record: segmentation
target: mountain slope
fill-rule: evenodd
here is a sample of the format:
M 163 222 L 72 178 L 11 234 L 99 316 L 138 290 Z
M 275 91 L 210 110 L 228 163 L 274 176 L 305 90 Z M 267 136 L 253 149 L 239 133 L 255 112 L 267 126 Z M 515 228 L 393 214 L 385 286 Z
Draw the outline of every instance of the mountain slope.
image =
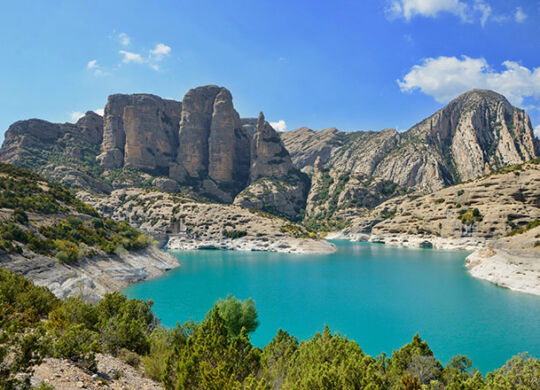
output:
M 401 134 L 392 129 L 379 132 L 364 132 L 344 133 L 328 129 L 317 132 L 304 128 L 282 134 L 284 143 L 290 152 L 294 162 L 299 169 L 311 170 L 316 157 L 320 156 L 326 167 L 349 173 L 365 174 L 392 181 L 402 186 L 435 189 L 475 178 L 509 165 L 521 163 L 537 157 L 540 153 L 529 118 L 523 110 L 511 106 L 503 95 L 484 90 L 472 90 L 458 97 L 436 113 Z
M 540 218 L 540 158 L 529 162 L 504 168 L 483 177 L 439 190 L 427 195 L 411 194 L 394 198 L 387 201 L 353 220 L 349 232 L 371 234 L 373 239 L 389 242 L 402 242 L 413 237 L 420 237 L 420 240 L 461 239 L 474 243 L 480 243 L 501 238 L 508 234 L 515 234 L 523 227 Z
M 138 281 L 157 276 L 179 265 L 175 258 L 155 248 L 152 240 L 127 224 L 101 217 L 94 209 L 78 199 L 69 191 L 44 179 L 31 171 L 0 163 L 0 266 L 24 275 L 39 285 L 46 285 L 59 297 L 77 294 L 82 294 L 85 299 L 96 300 L 105 293 L 122 288 L 131 282 Z

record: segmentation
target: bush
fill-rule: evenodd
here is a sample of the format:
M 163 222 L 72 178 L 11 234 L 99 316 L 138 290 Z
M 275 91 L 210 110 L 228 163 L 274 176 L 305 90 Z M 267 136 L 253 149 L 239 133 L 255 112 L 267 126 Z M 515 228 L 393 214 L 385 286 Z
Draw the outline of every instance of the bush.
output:
M 95 354 L 99 349 L 99 335 L 95 332 L 88 329 L 82 324 L 77 324 L 69 326 L 57 340 L 54 345 L 54 355 L 57 357 L 69 359 L 80 367 L 90 371 L 95 371 L 97 367 L 97 363 L 95 359 Z
M 123 295 L 119 293 L 114 293 L 110 294 L 106 294 L 102 300 L 97 304 L 96 308 L 99 318 L 99 325 L 101 337 L 101 342 L 105 350 L 113 354 L 117 354 L 122 348 L 141 354 L 147 353 L 150 347 L 149 342 L 149 337 L 155 327 L 158 324 L 151 310 L 152 302 L 133 299 L 129 300 Z
M 28 223 L 28 217 L 26 213 L 20 208 L 16 208 L 13 213 L 13 219 L 14 221 L 23 225 L 27 225 Z
M 458 219 L 464 224 L 467 225 L 472 225 L 476 222 L 482 221 L 483 217 L 479 210 L 480 209 L 475 208 L 474 209 L 462 210 L 460 210 Z
M 247 233 L 246 231 L 242 231 L 232 230 L 233 231 L 224 230 L 223 235 L 228 238 L 233 239 L 239 238 L 243 237 L 247 235 Z
M 124 348 L 122 348 L 117 352 L 117 357 L 124 362 L 135 368 L 136 368 L 140 365 L 141 361 L 141 360 L 140 356 L 136 353 L 128 350 Z

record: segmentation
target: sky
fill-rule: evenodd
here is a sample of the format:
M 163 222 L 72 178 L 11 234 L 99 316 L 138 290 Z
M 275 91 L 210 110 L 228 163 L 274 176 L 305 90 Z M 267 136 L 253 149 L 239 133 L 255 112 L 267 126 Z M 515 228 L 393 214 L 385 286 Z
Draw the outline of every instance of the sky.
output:
M 87 110 L 101 111 L 111 93 L 149 93 L 178 100 L 191 88 L 215 83 L 232 91 L 235 107 L 242 117 L 257 116 L 261 110 L 276 129 L 283 131 L 305 126 L 315 129 L 334 127 L 344 130 L 378 130 L 391 127 L 403 131 L 435 112 L 456 96 L 472 88 L 492 89 L 505 95 L 511 103 L 526 110 L 540 138 L 540 0 L 359 0 L 355 1 L 279 0 L 199 0 L 127 1 L 113 0 L 0 1 L 0 139 L 11 123 L 21 119 L 40 118 L 55 122 L 74 121 Z

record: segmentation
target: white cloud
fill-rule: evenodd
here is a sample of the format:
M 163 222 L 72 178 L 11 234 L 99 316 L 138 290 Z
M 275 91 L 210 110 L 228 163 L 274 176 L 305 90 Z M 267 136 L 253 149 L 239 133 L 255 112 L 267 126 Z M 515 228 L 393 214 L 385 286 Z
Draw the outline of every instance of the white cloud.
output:
M 94 60 L 89 61 L 87 64 L 87 68 L 90 69 L 96 68 L 98 66 L 97 64 L 97 60 L 94 59 Z
M 515 10 L 514 18 L 516 22 L 520 23 L 524 22 L 527 18 L 528 16 L 523 10 L 521 7 L 517 7 L 516 12 Z
M 154 58 L 155 60 L 160 61 L 165 56 L 169 54 L 172 48 L 162 43 L 158 43 L 154 49 L 150 50 L 150 56 Z
M 70 115 L 70 118 L 72 122 L 76 122 L 77 121 L 84 116 L 84 113 L 76 111 L 72 111 Z
M 104 114 L 104 109 L 100 108 L 101 109 L 94 109 L 93 111 L 97 114 L 101 116 L 105 115 Z
M 118 40 L 119 40 L 121 45 L 123 46 L 127 46 L 130 44 L 131 40 L 129 36 L 125 33 L 121 33 L 119 34 L 118 35 Z
M 142 57 L 140 54 L 126 51 L 120 49 L 119 53 L 124 56 L 124 57 L 122 61 L 124 63 L 136 62 L 134 63 L 142 63 L 144 62 Z
M 389 19 L 397 19 L 402 18 L 408 21 L 418 16 L 430 18 L 436 18 L 443 13 L 452 14 L 460 18 L 462 22 L 470 23 L 479 22 L 483 27 L 487 23 L 488 19 L 498 22 L 506 22 L 509 18 L 503 15 L 494 15 L 492 11 L 492 7 L 487 0 L 387 0 L 386 14 Z
M 540 125 L 536 126 L 534 129 L 534 133 L 536 137 L 540 139 Z
M 387 11 L 391 17 L 396 18 L 402 17 L 408 20 L 410 20 L 417 15 L 427 17 L 436 17 L 441 13 L 447 12 L 461 17 L 462 20 L 468 20 L 469 6 L 460 0 L 392 0 Z
M 280 120 L 276 122 L 269 122 L 270 124 L 276 131 L 283 132 L 287 130 L 287 126 L 285 121 L 284 120 Z
M 411 70 L 406 74 L 402 80 L 397 80 L 400 88 L 403 92 L 411 92 L 418 89 L 424 93 L 433 97 L 441 103 L 445 103 L 462 93 L 474 88 L 491 89 L 506 96 L 512 104 L 520 106 L 523 102 L 524 97 L 532 97 L 540 100 L 540 67 L 530 69 L 512 61 L 503 61 L 504 70 L 497 72 L 490 66 L 484 58 L 472 58 L 463 55 L 461 58 L 453 57 L 426 58 L 418 65 L 413 66 Z
M 473 6 L 473 10 L 478 12 L 480 15 L 480 22 L 482 26 L 483 27 L 486 23 L 490 16 L 491 16 L 492 10 L 491 6 L 482 0 L 475 0 L 475 2 Z

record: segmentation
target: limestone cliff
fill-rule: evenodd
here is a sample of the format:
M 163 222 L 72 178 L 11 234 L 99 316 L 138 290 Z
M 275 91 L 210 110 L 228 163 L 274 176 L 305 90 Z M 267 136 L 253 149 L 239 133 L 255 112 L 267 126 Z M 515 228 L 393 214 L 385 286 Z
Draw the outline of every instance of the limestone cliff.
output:
M 510 105 L 504 96 L 491 91 L 473 90 L 458 97 L 438 112 L 401 134 L 392 129 L 379 132 L 362 132 L 344 133 L 330 129 L 317 132 L 304 128 L 283 135 L 284 144 L 291 154 L 298 169 L 311 170 L 316 157 L 320 156 L 326 166 L 343 172 L 369 175 L 392 181 L 402 186 L 425 187 L 433 190 L 462 181 L 470 180 L 508 165 L 525 162 L 537 156 L 532 126 L 526 112 Z
M 540 218 L 540 158 L 526 163 L 507 167 L 477 179 L 442 189 L 430 194 L 422 195 L 415 193 L 390 199 L 368 212 L 352 220 L 352 226 L 347 231 L 358 233 L 369 233 L 375 236 L 380 236 L 384 242 L 394 236 L 438 237 L 454 239 L 468 238 L 478 240 L 490 240 L 500 238 Z
M 177 163 L 188 178 L 192 180 L 200 181 L 202 190 L 219 199 L 229 200 L 241 190 L 248 180 L 250 159 L 250 138 L 241 121 L 239 115 L 234 108 L 231 94 L 227 89 L 215 86 L 206 86 L 192 89 L 184 96 L 179 132 L 178 155 Z M 179 178 L 178 173 L 172 173 L 171 178 Z
M 252 143 L 250 177 L 250 185 L 235 197 L 234 203 L 242 206 L 265 211 L 295 219 L 305 207 L 305 201 L 309 185 L 309 180 L 306 175 L 294 168 L 290 155 L 284 146 L 279 135 L 265 119 L 262 111 L 258 119 L 256 132 Z
M 176 158 L 178 139 L 178 126 L 182 104 L 178 101 L 162 99 L 154 95 L 144 94 L 125 95 L 117 94 L 109 96 L 104 112 L 104 123 L 102 153 L 98 156 L 98 160 L 104 168 L 112 168 L 121 167 L 142 169 L 150 171 L 168 169 L 170 163 L 174 162 Z
M 4 141 L 0 150 L 0 162 L 12 164 L 29 169 L 42 174 L 48 178 L 72 187 L 93 187 L 101 192 L 109 190 L 107 185 L 94 179 L 96 165 L 92 163 L 99 152 L 99 148 L 102 141 L 103 118 L 90 110 L 74 124 L 68 123 L 58 124 L 36 119 L 19 121 L 12 124 L 6 132 Z

